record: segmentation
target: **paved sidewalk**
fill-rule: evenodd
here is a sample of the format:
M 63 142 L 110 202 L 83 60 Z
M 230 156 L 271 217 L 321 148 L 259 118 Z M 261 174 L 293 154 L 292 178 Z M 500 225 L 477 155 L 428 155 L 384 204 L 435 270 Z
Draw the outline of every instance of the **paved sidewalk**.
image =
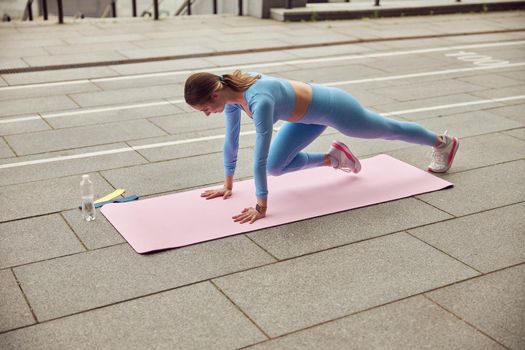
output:
M 63 25 L 58 25 L 53 21 L 0 23 L 0 44 L 4 49 L 0 54 L 0 71 L 19 68 L 34 69 L 65 65 L 108 65 L 146 61 L 156 61 L 151 66 L 165 67 L 170 64 L 182 68 L 190 68 L 203 61 L 194 59 L 164 62 L 166 58 L 204 58 L 214 55 L 260 51 L 277 51 L 306 46 L 319 47 L 336 43 L 344 44 L 412 37 L 450 36 L 444 41 L 455 42 L 465 42 L 469 37 L 453 37 L 457 35 L 482 32 L 524 30 L 522 12 L 509 12 L 504 15 L 493 13 L 478 15 L 447 15 L 428 17 L 412 17 L 375 20 L 284 23 L 250 17 L 228 16 L 206 16 L 173 18 L 156 21 L 149 19 L 124 19 L 72 20 Z M 502 38 L 520 37 L 520 33 L 509 32 L 498 36 Z
M 525 349 L 525 189 L 525 39 L 523 11 L 497 13 L 306 23 L 285 23 L 238 16 L 210 16 L 162 20 L 118 20 L 78 21 L 61 26 L 53 23 L 1 23 L 2 68 L 42 68 L 46 69 L 0 75 L 0 349 L 387 349 Z M 352 93 L 365 107 L 401 120 L 414 121 L 436 132 L 448 131 L 462 140 L 453 169 L 439 176 L 455 184 L 453 188 L 176 249 L 143 255 L 137 254 L 99 212 L 94 223 L 82 222 L 78 208 L 80 175 L 90 173 L 98 198 L 120 187 L 143 198 L 214 186 L 222 182 L 222 139 L 202 139 L 224 133 L 223 116 L 202 117 L 183 103 L 183 83 L 192 70 L 207 70 L 221 75 L 236 68 L 338 87 Z M 333 138 L 342 139 L 361 159 L 385 153 L 424 170 L 429 162 L 431 149 L 401 142 L 349 138 L 330 128 L 306 149 L 323 153 Z M 253 135 L 241 136 L 237 180 L 252 180 Z M 243 117 L 242 131 L 255 130 L 250 119 Z M 87 66 L 53 70 L 46 66 L 86 64 Z M 190 54 L 181 60 L 164 58 Z M 256 50 L 233 54 L 231 50 Z M 124 64 L 133 58 L 145 61 Z

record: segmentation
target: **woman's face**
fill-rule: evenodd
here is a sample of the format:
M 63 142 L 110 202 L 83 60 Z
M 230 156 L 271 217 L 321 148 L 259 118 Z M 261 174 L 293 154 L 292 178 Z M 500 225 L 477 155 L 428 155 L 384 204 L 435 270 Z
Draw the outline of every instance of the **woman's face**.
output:
M 217 93 L 213 93 L 208 101 L 202 104 L 195 105 L 191 105 L 191 107 L 197 110 L 202 112 L 207 116 L 208 116 L 213 113 L 222 113 L 224 109 L 224 104 L 221 99 L 219 94 Z

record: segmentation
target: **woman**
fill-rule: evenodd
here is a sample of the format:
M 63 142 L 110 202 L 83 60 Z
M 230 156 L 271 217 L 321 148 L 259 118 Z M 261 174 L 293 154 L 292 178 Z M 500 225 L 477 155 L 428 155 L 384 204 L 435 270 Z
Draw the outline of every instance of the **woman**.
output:
M 354 97 L 340 89 L 271 77 L 259 74 L 243 74 L 238 70 L 230 74 L 219 76 L 205 72 L 192 74 L 185 82 L 185 100 L 192 108 L 204 112 L 207 117 L 212 113 L 225 112 L 226 130 L 224 149 L 225 182 L 223 188 L 204 191 L 201 196 L 207 199 L 222 197 L 226 199 L 232 195 L 234 170 L 236 166 L 240 126 L 240 116 L 241 108 L 252 118 L 256 129 L 256 139 L 254 151 L 254 175 L 256 187 L 256 206 L 244 209 L 239 215 L 233 216 L 235 222 L 244 223 L 248 222 L 252 223 L 266 215 L 268 190 L 267 185 L 267 173 L 276 176 L 289 172 L 317 166 L 328 166 L 348 172 L 358 173 L 361 168 L 360 162 L 342 142 L 334 141 L 326 154 L 300 152 L 309 144 L 320 135 L 329 126 L 348 136 L 373 139 L 377 138 L 393 140 L 401 140 L 411 143 L 434 146 L 433 159 L 427 170 L 434 172 L 446 172 L 450 167 L 459 145 L 457 138 L 446 135 L 438 135 L 416 123 L 399 121 L 381 116 L 374 112 L 364 109 Z M 272 143 L 272 126 L 278 119 L 287 121 L 279 130 Z

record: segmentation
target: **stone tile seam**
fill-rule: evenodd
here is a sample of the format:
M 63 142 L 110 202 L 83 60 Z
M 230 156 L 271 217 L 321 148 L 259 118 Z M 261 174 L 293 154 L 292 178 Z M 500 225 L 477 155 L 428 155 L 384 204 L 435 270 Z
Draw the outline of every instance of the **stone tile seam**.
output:
M 159 125 L 156 124 L 152 121 L 151 121 L 149 117 L 147 118 L 141 119 L 139 120 L 144 120 L 154 128 L 159 130 L 165 133 L 165 135 L 158 136 L 160 137 L 167 136 L 171 136 L 171 134 L 166 130 Z M 125 142 L 127 142 L 126 140 Z
M 525 139 L 519 137 L 512 134 L 506 133 L 501 133 L 501 134 L 512 138 L 520 141 L 525 141 Z M 525 126 L 522 128 L 513 129 L 512 131 L 515 130 L 520 130 L 525 128 Z
M 472 32 L 465 32 L 423 35 L 404 37 L 397 37 L 357 39 L 338 41 L 328 43 L 324 42 L 307 44 L 279 46 L 244 50 L 232 50 L 220 52 L 214 51 L 206 53 L 202 53 L 181 55 L 172 55 L 157 57 L 126 59 L 107 61 L 80 63 L 33 67 L 24 61 L 28 67 L 24 68 L 17 68 L 0 70 L 0 74 L 13 74 L 25 72 L 65 69 L 103 66 L 164 61 L 171 60 L 209 57 L 242 54 L 266 52 L 307 48 L 314 48 L 330 46 L 378 42 L 406 40 L 414 40 L 473 35 L 482 35 L 502 33 L 523 32 L 524 28 L 508 29 L 484 31 Z
M 254 232 L 255 231 L 249 232 L 248 232 L 243 235 L 249 240 L 256 246 L 261 249 L 261 250 L 267 254 L 277 262 L 280 261 L 279 259 L 266 249 L 253 239 L 251 238 L 249 234 Z
M 508 350 L 512 350 L 512 349 L 506 346 L 496 339 L 476 326 L 465 319 L 461 317 L 452 311 L 448 309 L 444 306 L 440 304 L 429 296 L 424 293 L 422 296 L 437 306 L 469 326 L 481 334 L 487 337 L 498 344 L 499 345 Z
M 19 156 L 11 144 L 10 144 L 5 136 L 8 136 L 6 135 L 2 135 L 4 136 L 0 136 L 0 139 L 4 141 L 4 142 L 7 146 L 10 151 L 15 155 L 15 159 Z M 10 157 L 6 158 L 7 159 Z
M 146 157 L 147 156 L 140 151 L 142 150 L 134 150 L 133 153 L 136 153 L 138 156 L 146 161 L 146 163 L 142 165 L 149 164 L 154 164 L 154 161 L 151 160 Z M 133 148 L 133 146 L 129 144 L 129 141 L 125 141 L 124 144 L 128 146 L 129 148 Z M 99 170 L 100 171 L 105 171 L 116 170 L 112 168 L 111 169 L 107 169 Z M 141 164 L 137 164 L 135 166 L 139 165 Z M 108 182 L 110 181 L 106 179 Z M 164 131 L 163 128 L 162 130 Z M 116 168 L 119 169 L 121 168 Z
M 242 313 L 242 315 L 250 321 L 267 339 L 271 339 L 271 338 L 263 328 L 255 322 L 255 320 L 251 318 L 245 310 L 244 310 L 231 299 L 213 280 L 214 279 L 209 279 L 209 283 L 215 287 L 217 291 L 227 299 L 238 311 Z
M 425 201 L 418 196 L 420 195 L 416 195 L 412 197 L 419 201 L 434 208 L 435 209 L 452 217 L 452 219 L 457 218 L 457 216 L 444 210 L 445 209 L 440 208 L 433 204 Z
M 106 143 L 83 146 L 43 152 L 41 153 L 34 153 L 19 155 L 14 152 L 17 157 L 23 157 L 43 155 L 50 153 L 57 152 L 81 150 L 91 147 L 111 146 L 120 143 L 124 143 L 130 147 L 130 152 L 137 152 L 140 150 L 134 150 L 133 147 L 141 147 L 140 145 L 134 146 L 129 146 L 129 142 L 138 142 L 152 140 L 161 137 L 178 136 L 182 136 L 194 133 L 196 132 L 186 132 L 150 137 L 145 137 L 136 139 L 117 141 Z M 89 124 L 89 125 L 70 127 L 43 131 L 39 132 L 17 133 L 14 136 L 40 134 L 51 131 L 59 130 L 62 131 L 72 130 L 76 128 L 97 126 L 101 124 Z M 517 130 L 523 128 L 523 126 L 515 127 L 482 133 L 461 138 L 461 140 L 493 134 Z M 151 161 L 150 163 L 154 164 L 192 157 L 199 156 L 204 156 L 216 154 L 223 151 L 217 151 L 184 157 L 165 159 L 157 161 Z M 196 131 L 206 133 L 206 132 L 218 130 L 223 130 L 222 126 L 215 128 L 207 129 Z M 337 130 L 324 133 L 320 136 L 326 136 L 340 134 Z M 410 144 L 406 146 L 395 150 L 405 150 L 419 145 Z M 438 116 L 425 119 L 423 121 L 430 121 L 439 119 L 443 117 Z M 239 149 L 253 148 L 255 146 L 250 144 L 251 145 L 240 147 Z M 370 156 L 378 153 L 366 153 L 359 156 Z M 512 122 L 514 120 L 499 116 L 498 117 Z M 119 123 L 117 122 L 110 122 L 102 125 L 109 125 Z M 153 121 L 148 121 L 156 127 L 160 128 Z M 124 167 L 111 169 L 112 170 L 120 169 L 130 167 L 125 165 Z M 397 116 L 402 120 L 411 121 L 412 120 Z M 7 143 L 7 138 L 4 136 L 13 136 L 14 135 L 5 135 L 3 136 Z M 132 119 L 131 121 L 137 121 L 143 119 Z M 4 186 L 6 185 L 0 185 L 0 188 Z M 243 136 L 251 136 L 249 135 L 240 135 Z M 111 152 L 111 149 L 106 150 Z M 343 136 L 347 135 L 341 134 Z
M 22 295 L 31 313 L 34 322 L 38 323 L 38 319 L 30 303 L 28 298 L 21 285 L 13 269 L 11 267 L 10 269 L 11 273 L 13 276 Z M 1 331 L 0 333 L 1 335 Z
M 220 149 L 219 151 L 196 155 L 191 155 L 183 157 L 166 159 L 155 161 L 150 161 L 146 164 L 138 164 L 128 165 L 116 168 L 106 169 L 101 169 L 91 172 L 109 171 L 126 169 L 138 166 L 147 165 L 154 165 L 180 160 L 188 159 L 196 157 L 201 157 L 214 155 L 222 153 Z M 444 174 L 443 179 L 451 175 L 459 174 L 505 164 L 522 161 L 524 158 L 519 158 L 511 160 L 480 166 L 458 171 L 454 171 Z M 52 178 L 36 180 L 12 184 L 0 185 L 0 190 L 12 186 L 25 185 L 42 181 L 61 179 L 84 174 L 85 172 L 80 173 L 70 174 Z M 221 182 L 211 182 L 213 183 L 203 184 L 177 189 L 176 192 L 191 190 L 216 184 Z M 495 134 L 506 131 L 512 131 L 522 129 L 522 127 L 491 132 L 462 138 L 463 139 L 478 137 L 486 135 Z M 403 151 L 412 148 L 419 147 L 419 145 L 413 145 L 389 151 L 385 152 Z M 173 193 L 173 191 L 163 191 L 165 192 L 150 193 L 142 196 L 148 196 L 161 195 L 169 193 Z M 253 176 L 247 176 L 243 177 L 239 177 L 236 181 L 248 180 L 253 179 Z M 360 157 L 369 157 L 371 156 L 386 153 L 384 152 L 383 152 L 360 155 Z M 253 149 L 254 146 L 250 145 L 251 146 L 240 147 L 239 150 L 248 150 Z M 142 154 L 136 150 L 131 150 L 128 152 L 134 152 L 143 158 Z M 111 145 L 115 143 L 110 144 L 96 145 L 97 146 L 102 146 Z M 74 149 L 67 149 L 69 150 L 82 149 L 80 148 L 76 148 Z M 67 208 L 63 210 L 74 209 L 72 208 Z M 33 154 L 29 156 L 39 155 L 37 154 Z M 96 146 L 87 146 L 91 148 Z M 6 223 L 13 220 L 7 220 Z M 129 141 L 125 141 L 126 145 Z
M 250 268 L 227 274 L 214 277 L 204 280 L 189 283 L 175 287 L 162 290 L 146 294 L 136 297 L 126 299 L 84 310 L 61 316 L 38 322 L 35 324 L 18 327 L 0 332 L 0 335 L 17 330 L 34 326 L 38 324 L 42 324 L 97 310 L 102 309 L 147 297 L 187 287 L 206 282 L 211 282 L 212 279 L 217 279 L 231 275 L 265 267 L 266 267 L 275 263 L 272 263 Z M 357 314 L 375 309 L 384 306 L 400 301 L 452 286 L 456 284 L 462 283 L 515 267 L 525 265 L 525 262 L 522 262 L 483 274 L 456 281 L 448 284 L 415 294 L 374 306 L 360 311 L 345 315 L 300 329 L 270 339 L 275 339 L 290 334 L 331 322 Z
M 519 202 L 504 205 L 499 207 L 488 209 L 473 213 L 471 213 L 461 216 L 448 218 L 417 226 L 409 227 L 404 229 L 375 236 L 356 241 L 335 246 L 283 259 L 279 259 L 270 254 L 270 256 L 276 259 L 276 261 L 262 266 L 270 265 L 272 264 L 307 256 L 326 251 L 378 238 L 386 237 L 386 236 L 405 232 L 408 230 L 413 230 L 458 219 L 466 218 L 467 217 L 518 205 L 525 202 L 525 201 Z M 22 267 L 34 264 L 72 256 L 109 248 L 126 244 L 128 244 L 126 241 L 92 249 L 88 249 L 84 252 L 78 252 L 57 256 L 51 258 L 39 260 L 17 265 L 0 268 L 0 271 Z M 4 222 L 3 223 L 15 222 L 31 218 L 35 218 L 55 214 L 62 214 L 62 212 L 57 212 L 55 213 L 51 213 L 22 218 Z M 242 234 L 246 236 L 249 234 L 258 231 L 253 231 Z M 224 276 L 214 277 L 212 278 L 217 278 L 226 276 L 225 274 Z M 252 239 L 248 237 L 247 238 L 254 243 Z M 242 271 L 247 271 L 253 268 L 251 268 Z M 233 237 L 233 236 L 224 237 L 224 238 Z
M 422 239 L 411 233 L 407 230 L 405 230 L 405 232 L 412 237 L 416 239 L 426 245 L 438 251 L 456 261 L 475 271 L 481 275 L 483 275 L 483 272 L 473 267 L 450 254 L 441 249 L 434 246 L 428 242 Z
M 45 118 L 42 114 L 42 112 L 38 112 L 40 113 L 36 113 L 36 117 L 37 116 L 41 119 L 36 119 L 39 121 L 41 121 L 51 129 L 49 130 L 43 130 L 45 131 L 60 130 L 53 127 L 53 126 L 48 119 L 49 118 Z M 16 135 L 31 134 L 31 132 L 18 132 L 18 133 L 7 135 L 6 136 Z
M 79 109 L 85 108 L 82 105 L 76 101 L 72 95 L 74 95 L 77 93 L 68 93 L 64 94 L 65 97 L 71 101 L 77 106 L 79 107 Z
M 80 243 L 82 246 L 85 252 L 89 251 L 88 247 L 85 244 L 80 237 L 75 231 L 74 229 L 66 219 L 64 216 L 63 212 L 58 213 L 58 214 L 66 225 L 68 226 L 71 231 Z
M 444 288 L 451 286 L 455 284 L 466 282 L 473 279 L 478 278 L 485 276 L 484 274 L 480 276 L 476 276 L 452 283 L 452 284 L 447 285 L 419 293 L 391 301 L 371 307 L 352 313 L 345 315 L 329 320 L 322 322 L 297 330 L 283 334 L 271 339 L 257 343 L 252 344 L 248 346 L 239 349 L 245 349 L 256 344 L 263 343 L 290 335 L 296 333 L 302 332 L 302 331 L 314 328 L 322 325 L 331 323 L 342 319 L 347 318 L 363 313 L 379 308 L 392 304 L 413 298 L 420 296 L 426 297 L 425 293 L 428 293 L 439 289 Z M 488 273 L 489 274 L 497 272 L 514 267 L 525 264 L 525 262 L 507 267 Z M 472 327 L 475 329 L 479 331 L 476 327 Z M 442 308 L 440 304 L 438 306 Z M 434 301 L 431 302 L 435 303 Z M 485 333 L 482 334 L 486 335 Z

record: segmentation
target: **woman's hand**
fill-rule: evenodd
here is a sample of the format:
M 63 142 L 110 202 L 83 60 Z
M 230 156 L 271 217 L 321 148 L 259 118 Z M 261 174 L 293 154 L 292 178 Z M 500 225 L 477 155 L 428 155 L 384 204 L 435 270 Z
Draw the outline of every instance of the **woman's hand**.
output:
M 232 196 L 232 190 L 225 187 L 222 188 L 207 190 L 201 193 L 201 197 L 203 197 L 207 199 L 207 200 L 219 197 L 223 197 L 223 199 L 227 199 Z
M 234 220 L 234 222 L 238 222 L 242 224 L 248 222 L 252 224 L 257 220 L 265 217 L 265 211 L 261 212 L 257 211 L 255 208 L 251 207 L 249 208 L 244 208 L 241 214 L 232 217 Z

